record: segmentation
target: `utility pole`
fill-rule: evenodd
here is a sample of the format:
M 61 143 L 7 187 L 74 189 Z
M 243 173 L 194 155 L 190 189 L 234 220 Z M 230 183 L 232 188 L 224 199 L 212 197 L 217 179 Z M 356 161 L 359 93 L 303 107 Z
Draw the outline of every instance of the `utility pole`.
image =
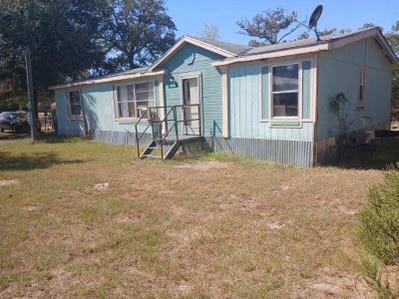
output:
M 29 45 L 26 49 L 25 54 L 26 72 L 27 80 L 28 102 L 29 116 L 31 132 L 31 136 L 32 140 L 36 140 L 37 139 L 36 128 L 36 107 L 33 94 L 33 85 L 32 74 L 31 61 L 30 50 Z

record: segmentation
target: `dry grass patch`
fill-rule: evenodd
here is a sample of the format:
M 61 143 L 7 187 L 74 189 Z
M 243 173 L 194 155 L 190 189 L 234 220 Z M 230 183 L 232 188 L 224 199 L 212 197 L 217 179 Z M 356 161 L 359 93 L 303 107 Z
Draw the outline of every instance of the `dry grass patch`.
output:
M 303 169 L 239 160 L 216 161 L 203 159 L 189 162 L 136 161 L 133 148 L 115 147 L 101 144 L 77 142 L 32 145 L 24 141 L 0 144 L 0 152 L 5 152 L 8 159 L 1 160 L 6 166 L 0 173 L 0 179 L 18 179 L 21 184 L 4 187 L 0 215 L 0 297 L 35 296 L 95 297 L 178 298 L 252 298 L 357 297 L 368 296 L 368 291 L 359 276 L 358 255 L 352 232 L 356 220 L 354 216 L 365 202 L 368 187 L 382 179 L 384 172 L 375 170 L 344 170 L 336 168 Z M 98 192 L 92 187 L 101 182 L 108 182 L 110 187 Z M 31 165 L 25 166 L 18 162 L 18 157 L 23 157 Z M 38 163 L 38 159 L 45 162 L 45 167 Z

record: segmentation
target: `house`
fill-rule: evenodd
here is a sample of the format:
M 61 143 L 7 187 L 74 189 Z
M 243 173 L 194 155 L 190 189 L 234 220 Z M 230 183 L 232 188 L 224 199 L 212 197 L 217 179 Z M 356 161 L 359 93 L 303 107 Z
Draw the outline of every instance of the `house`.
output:
M 93 138 L 115 143 L 138 144 L 146 148 L 138 154 L 150 157 L 152 151 L 161 145 L 164 157 L 171 157 L 178 146 L 186 140 L 201 140 L 213 150 L 230 152 L 255 159 L 269 160 L 309 167 L 321 162 L 330 155 L 335 145 L 335 138 L 339 132 L 336 116 L 330 111 L 330 98 L 343 91 L 349 100 L 346 111 L 350 132 L 359 137 L 362 132 L 386 125 L 390 119 L 392 69 L 398 65 L 398 60 L 378 27 L 374 27 L 351 33 L 322 37 L 321 41 L 307 39 L 256 48 L 188 36 L 182 38 L 154 64 L 146 68 L 130 70 L 98 78 L 50 87 L 54 91 L 57 104 L 58 134 L 66 136 L 81 135 L 85 127 L 92 132 Z

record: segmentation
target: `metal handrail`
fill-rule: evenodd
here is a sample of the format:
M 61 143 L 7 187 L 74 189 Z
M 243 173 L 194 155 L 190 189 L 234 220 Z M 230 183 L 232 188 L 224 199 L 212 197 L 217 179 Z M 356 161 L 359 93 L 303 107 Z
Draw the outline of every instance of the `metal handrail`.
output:
M 143 114 L 139 117 L 135 124 L 136 139 L 136 143 L 138 158 L 141 155 L 140 150 L 140 141 L 149 128 L 152 127 L 152 142 L 160 141 L 161 151 L 161 158 L 164 159 L 164 144 L 174 128 L 175 134 L 176 142 L 179 142 L 179 131 L 178 124 L 184 122 L 195 121 L 199 121 L 199 135 L 201 135 L 202 130 L 200 104 L 178 104 L 180 105 L 164 106 L 155 106 L 149 107 L 145 109 Z M 181 108 L 184 116 L 184 110 L 191 107 L 197 107 L 197 111 L 198 118 L 186 119 L 179 120 L 177 116 L 177 109 Z M 165 109 L 165 116 L 161 119 L 157 120 L 158 118 L 153 119 L 151 111 L 153 110 L 157 110 L 159 109 Z M 142 132 L 138 133 L 138 126 L 145 116 L 147 116 L 148 123 L 146 127 Z M 156 140 L 153 124 L 160 124 L 160 132 L 161 138 Z M 170 121 L 174 122 L 171 126 L 167 126 Z M 171 113 L 173 113 L 173 118 L 169 119 Z M 164 127 L 165 125 L 165 133 L 164 131 Z
M 144 119 L 144 115 L 148 113 L 150 108 L 146 108 L 146 109 L 143 114 L 139 117 L 135 124 L 135 130 L 136 144 L 138 157 L 140 157 L 140 148 L 139 143 L 140 139 L 144 136 L 145 132 L 147 131 L 150 126 L 151 125 L 147 125 L 143 132 L 142 131 L 139 137 L 138 127 L 139 123 Z

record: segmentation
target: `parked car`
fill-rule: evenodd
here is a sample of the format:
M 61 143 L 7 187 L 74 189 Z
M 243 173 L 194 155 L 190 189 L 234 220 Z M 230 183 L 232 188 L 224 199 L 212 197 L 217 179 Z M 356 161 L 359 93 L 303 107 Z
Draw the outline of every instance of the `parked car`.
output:
M 0 113 L 0 132 L 4 132 L 6 130 L 12 131 L 15 133 L 24 133 L 28 131 L 30 127 L 27 114 L 25 111 L 16 111 L 14 112 L 7 111 Z

